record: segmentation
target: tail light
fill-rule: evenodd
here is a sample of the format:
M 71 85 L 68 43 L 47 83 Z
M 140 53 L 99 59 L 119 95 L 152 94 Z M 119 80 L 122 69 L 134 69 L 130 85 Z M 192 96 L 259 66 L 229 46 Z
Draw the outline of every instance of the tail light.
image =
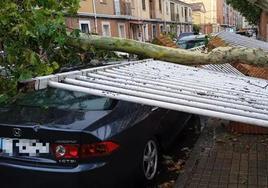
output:
M 94 157 L 109 155 L 110 154 L 119 148 L 119 145 L 112 142 L 103 142 L 99 143 L 85 145 L 82 145 L 81 150 L 81 158 Z
M 80 145 L 76 144 L 55 144 L 52 146 L 54 154 L 57 160 L 58 159 L 83 159 L 91 157 L 97 157 L 109 155 L 119 148 L 119 145 L 113 142 L 108 142 L 110 141 L 106 142 L 103 142 L 91 144 L 84 144 Z
M 57 144 L 53 145 L 53 151 L 55 155 L 56 159 L 78 159 L 79 157 L 79 145 L 71 144 L 64 144 L 56 145 Z

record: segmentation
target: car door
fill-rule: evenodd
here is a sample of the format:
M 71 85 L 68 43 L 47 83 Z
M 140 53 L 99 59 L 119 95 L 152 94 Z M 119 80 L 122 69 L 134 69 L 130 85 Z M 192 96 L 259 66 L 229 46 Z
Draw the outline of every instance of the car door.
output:
M 176 138 L 179 133 L 185 126 L 185 125 L 190 118 L 191 116 L 190 114 L 182 112 L 171 110 L 167 110 L 166 109 L 165 114 L 161 120 L 161 136 L 164 146 L 165 147 L 166 147 Z

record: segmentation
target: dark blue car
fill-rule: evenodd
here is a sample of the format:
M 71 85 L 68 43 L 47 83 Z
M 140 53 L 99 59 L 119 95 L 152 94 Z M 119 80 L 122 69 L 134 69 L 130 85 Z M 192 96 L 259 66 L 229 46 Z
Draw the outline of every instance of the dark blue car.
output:
M 36 92 L 28 93 L 18 97 L 14 103 L 0 108 L 0 176 L 1 188 L 27 188 L 36 187 L 40 188 L 69 187 L 118 187 L 131 180 L 138 182 L 153 181 L 157 174 L 158 168 L 159 153 L 169 145 L 193 116 L 189 114 L 127 102 L 100 97 L 77 92 L 66 91 L 58 89 L 47 89 Z

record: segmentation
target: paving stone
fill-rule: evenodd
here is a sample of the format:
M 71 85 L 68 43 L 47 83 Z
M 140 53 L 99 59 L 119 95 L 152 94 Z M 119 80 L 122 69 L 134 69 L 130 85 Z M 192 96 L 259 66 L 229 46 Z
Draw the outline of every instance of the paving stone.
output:
M 258 185 L 262 185 L 267 186 L 267 177 L 262 176 L 258 176 Z
M 201 188 L 205 187 L 220 188 L 256 188 L 263 187 L 268 188 L 268 147 L 263 145 L 261 140 L 267 139 L 268 136 L 256 135 L 241 135 L 239 136 L 230 134 L 221 126 L 217 127 L 207 126 L 202 133 L 197 143 L 192 152 L 196 154 L 190 158 L 191 163 L 195 164 L 195 160 L 200 162 L 195 165 L 190 165 L 192 169 L 187 169 L 188 165 L 186 161 L 185 171 L 189 173 L 188 178 L 184 178 L 186 183 L 182 184 L 179 177 L 174 188 L 183 188 L 196 187 Z M 236 138 L 238 140 L 234 142 L 232 140 L 228 139 L 222 144 L 215 141 L 215 138 Z M 245 149 L 249 147 L 251 149 Z
M 248 184 L 251 185 L 257 185 L 257 176 L 249 176 L 248 179 Z
M 239 186 L 236 184 L 228 184 L 228 188 L 237 188 Z

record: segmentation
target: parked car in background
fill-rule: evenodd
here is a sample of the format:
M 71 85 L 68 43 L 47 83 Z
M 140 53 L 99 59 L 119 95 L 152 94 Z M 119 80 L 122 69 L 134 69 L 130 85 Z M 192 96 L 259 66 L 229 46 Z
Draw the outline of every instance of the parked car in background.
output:
M 1 188 L 62 187 L 92 187 L 118 187 L 127 180 L 134 178 L 139 182 L 148 182 L 153 181 L 157 174 L 159 164 L 160 152 L 169 146 L 184 126 L 197 119 L 190 114 L 122 101 L 75 92 L 58 89 L 47 89 L 35 92 L 31 92 L 18 97 L 14 103 L 0 107 L 0 168 Z
M 188 36 L 192 36 L 196 34 L 193 32 L 183 32 L 185 33 L 180 33 L 179 37 L 176 39 L 179 40 L 184 37 Z
M 252 37 L 254 32 L 252 29 L 241 29 L 235 33 L 238 34 L 249 37 Z
M 177 43 L 176 43 L 179 48 L 185 49 L 189 49 L 204 45 L 207 43 L 207 39 L 208 40 L 206 35 L 193 35 L 191 36 L 187 36 L 182 38 L 177 41 Z

